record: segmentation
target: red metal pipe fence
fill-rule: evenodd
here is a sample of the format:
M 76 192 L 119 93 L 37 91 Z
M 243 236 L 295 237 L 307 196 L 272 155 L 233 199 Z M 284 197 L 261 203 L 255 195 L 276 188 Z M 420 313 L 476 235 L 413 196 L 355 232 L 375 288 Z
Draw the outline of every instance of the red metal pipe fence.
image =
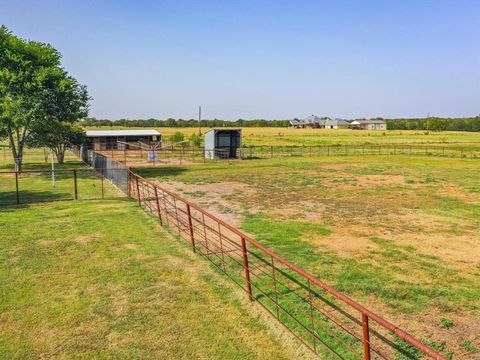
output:
M 131 196 L 136 199 L 143 208 L 157 217 L 163 225 L 176 231 L 179 237 L 190 243 L 193 251 L 205 257 L 220 271 L 226 275 L 246 292 L 250 300 L 260 305 L 286 327 L 292 334 L 313 351 L 325 358 L 358 359 L 392 359 L 402 354 L 405 358 L 416 358 L 416 351 L 436 359 L 446 359 L 443 355 L 439 354 L 404 331 L 356 302 L 344 294 L 339 292 L 307 272 L 286 260 L 248 236 L 197 205 L 158 185 L 130 171 L 128 184 Z M 408 343 L 415 350 L 406 350 L 401 341 Z

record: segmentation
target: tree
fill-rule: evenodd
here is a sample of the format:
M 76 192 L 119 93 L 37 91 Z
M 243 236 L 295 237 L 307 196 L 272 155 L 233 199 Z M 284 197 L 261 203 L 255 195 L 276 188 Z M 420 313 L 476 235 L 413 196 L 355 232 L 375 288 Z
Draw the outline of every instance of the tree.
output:
M 201 138 L 197 133 L 193 133 L 190 137 L 189 139 L 193 146 L 195 146 L 199 147 L 201 144 Z
M 58 163 L 63 165 L 65 152 L 68 147 L 72 145 L 79 145 L 83 143 L 86 138 L 86 134 L 80 125 L 68 122 L 58 121 L 52 121 L 33 129 L 31 136 L 28 140 L 28 145 L 35 147 L 40 147 L 45 146 L 52 150 L 56 156 Z
M 11 148 L 17 171 L 22 171 L 23 152 L 26 142 L 30 138 L 33 128 L 38 130 L 43 126 L 50 128 L 49 123 L 63 121 L 73 122 L 86 115 L 88 99 L 85 87 L 81 86 L 67 74 L 60 64 L 61 54 L 49 45 L 34 41 L 23 40 L 11 34 L 3 25 L 0 29 L 0 128 L 6 132 Z
M 184 134 L 178 131 L 171 135 L 170 137 L 170 141 L 174 143 L 176 143 L 184 141 L 185 137 Z

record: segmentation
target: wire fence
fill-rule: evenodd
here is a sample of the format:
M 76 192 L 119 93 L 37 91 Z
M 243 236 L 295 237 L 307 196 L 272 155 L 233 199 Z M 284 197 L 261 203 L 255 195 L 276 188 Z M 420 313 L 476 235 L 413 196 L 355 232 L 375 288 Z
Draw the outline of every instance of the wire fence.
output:
M 141 207 L 159 219 L 160 225 L 168 228 L 190 244 L 192 251 L 206 258 L 219 271 L 227 276 L 245 292 L 250 301 L 257 303 L 280 322 L 288 331 L 315 353 L 326 359 L 411 359 L 426 355 L 436 359 L 447 359 L 396 326 L 362 306 L 344 294 L 339 292 L 307 272 L 286 260 L 248 236 L 197 205 L 123 167 L 127 172 L 127 179 L 120 177 L 113 177 L 112 182 L 121 189 L 126 183 L 126 194 L 135 199 Z M 94 165 L 112 166 L 116 171 L 124 165 L 95 152 L 91 157 Z
M 480 148 L 470 147 L 427 145 L 353 145 L 331 146 L 247 146 L 236 149 L 236 155 L 232 158 L 225 155 L 225 149 L 216 149 L 206 150 L 202 147 L 191 147 L 165 148 L 154 150 L 134 149 L 111 149 L 98 152 L 109 158 L 132 167 L 143 166 L 155 167 L 175 164 L 184 165 L 195 163 L 204 163 L 214 161 L 241 159 L 263 159 L 297 157 L 359 156 L 379 156 L 383 155 L 422 156 L 457 158 L 480 158 Z M 89 150 L 84 149 L 84 162 L 88 156 Z
M 116 198 L 125 198 L 126 191 L 126 187 L 112 187 L 109 181 L 104 180 L 109 179 L 108 175 L 111 177 L 126 177 L 127 170 L 124 168 L 118 170 L 111 168 L 103 171 L 105 175 L 100 171 L 96 171 L 87 168 L 75 169 L 47 170 L 31 170 L 19 172 L 11 171 L 0 172 L 0 206 L 25 204 L 51 201 L 66 200 L 109 199 Z

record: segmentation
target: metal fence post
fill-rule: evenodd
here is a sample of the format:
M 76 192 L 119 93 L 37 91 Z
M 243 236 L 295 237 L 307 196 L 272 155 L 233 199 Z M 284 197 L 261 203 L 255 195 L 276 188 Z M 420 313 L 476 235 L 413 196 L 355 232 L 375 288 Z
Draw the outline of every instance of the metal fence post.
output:
M 131 170 L 129 167 L 127 170 L 127 197 L 130 198 L 131 196 L 131 179 L 132 173 L 131 175 Z
M 156 201 L 157 208 L 159 220 L 160 221 L 160 225 L 163 226 L 163 224 L 161 212 L 158 196 L 158 191 L 156 186 L 154 186 L 154 190 Z
M 77 173 L 76 169 L 73 169 L 73 173 L 74 187 L 74 199 L 76 200 L 78 199 L 78 195 L 77 178 Z
M 194 236 L 192 221 L 191 214 L 190 205 L 188 204 L 186 204 L 187 210 L 188 223 L 190 236 L 192 247 L 192 249 L 194 253 L 196 252 Z
M 252 289 L 251 288 L 250 273 L 248 261 L 246 245 L 246 242 L 244 237 L 241 238 L 242 250 L 243 260 L 244 264 L 244 268 L 245 276 L 247 284 L 247 290 L 249 297 L 249 301 L 253 301 Z
M 16 171 L 15 174 L 16 190 L 16 204 L 18 205 L 20 203 L 19 198 L 19 186 L 18 171 Z
M 141 206 L 141 200 L 140 196 L 139 185 L 138 176 L 134 177 L 136 178 L 136 185 L 137 197 L 139 205 Z
M 362 314 L 362 320 L 363 340 L 364 356 L 364 360 L 370 360 L 370 346 L 369 331 L 368 316 L 364 314 Z

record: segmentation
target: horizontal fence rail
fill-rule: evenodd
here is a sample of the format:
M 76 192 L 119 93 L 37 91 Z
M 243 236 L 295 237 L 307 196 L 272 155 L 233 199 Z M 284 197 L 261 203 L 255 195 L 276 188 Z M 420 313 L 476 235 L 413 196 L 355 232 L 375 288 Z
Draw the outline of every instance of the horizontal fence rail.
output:
M 161 225 L 168 228 L 188 243 L 192 251 L 208 259 L 216 269 L 227 276 L 245 292 L 249 300 L 258 304 L 279 321 L 294 336 L 312 351 L 326 359 L 378 359 L 415 358 L 422 354 L 427 355 L 434 359 L 447 359 L 443 355 L 436 352 L 404 331 L 302 269 L 286 260 L 237 229 L 195 204 L 125 168 L 127 172 L 127 179 L 111 177 L 112 183 L 125 190 L 126 194 L 135 199 L 141 207 L 156 217 Z M 116 170 L 123 165 L 94 152 L 91 161 L 94 166 L 99 164 L 113 166 Z
M 25 204 L 41 202 L 64 200 L 73 200 L 125 198 L 126 190 L 126 183 L 124 187 L 116 185 L 120 191 L 107 185 L 104 180 L 110 178 L 127 179 L 128 170 L 123 167 L 118 169 L 112 168 L 99 168 L 96 170 L 86 168 L 80 169 L 36 170 L 28 170 L 20 172 L 12 171 L 0 171 L 0 206 Z M 120 184 L 120 181 L 110 181 L 114 183 Z
M 132 148 L 102 150 L 98 153 L 118 162 L 130 166 L 158 166 L 174 164 L 183 164 L 198 163 L 216 160 L 247 159 L 262 159 L 296 157 L 354 156 L 392 155 L 448 157 L 461 158 L 480 158 L 480 149 L 452 146 L 426 145 L 400 145 L 346 145 L 338 146 L 334 145 L 304 146 L 246 146 L 236 149 L 234 158 L 229 158 L 229 150 L 221 149 L 206 150 L 202 147 L 170 147 L 151 150 Z M 75 152 L 87 162 L 89 156 L 91 157 L 94 151 L 83 148 L 75 148 Z

